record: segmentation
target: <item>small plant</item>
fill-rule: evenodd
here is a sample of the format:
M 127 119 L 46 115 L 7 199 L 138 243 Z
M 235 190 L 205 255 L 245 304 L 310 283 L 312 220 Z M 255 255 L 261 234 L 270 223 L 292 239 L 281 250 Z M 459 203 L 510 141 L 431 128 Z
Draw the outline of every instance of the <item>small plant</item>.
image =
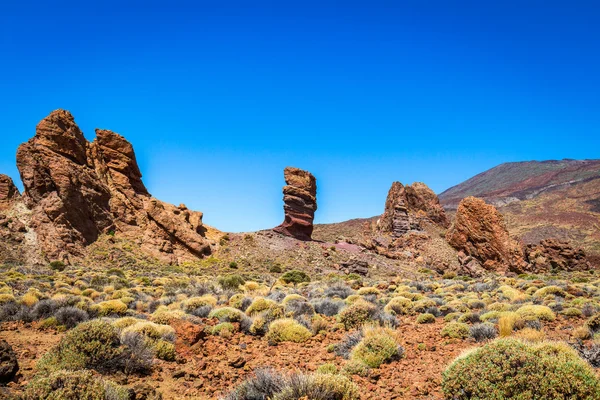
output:
M 56 271 L 63 272 L 66 267 L 65 263 L 64 262 L 59 260 L 55 260 L 50 262 L 50 268 Z
M 435 321 L 435 317 L 433 314 L 427 313 L 423 313 L 418 316 L 416 320 L 417 324 L 423 324 L 434 323 Z
M 493 324 L 489 323 L 483 323 L 479 324 L 476 324 L 469 328 L 469 332 L 470 336 L 477 342 L 481 342 L 494 339 L 498 336 L 498 332 Z
M 238 266 L 237 262 L 233 261 L 229 263 L 229 267 L 232 269 L 237 269 L 238 267 Z
M 218 278 L 218 282 L 221 287 L 225 290 L 232 290 L 237 291 L 239 287 L 245 283 L 245 281 L 243 277 L 237 274 L 230 274 Z
M 363 338 L 351 352 L 350 357 L 352 360 L 359 361 L 372 368 L 378 368 L 383 362 L 388 362 L 403 355 L 404 350 L 397 342 L 393 332 L 390 328 L 376 327 L 366 327 L 363 331 Z
M 409 314 L 412 310 L 413 305 L 411 300 L 400 296 L 391 299 L 385 307 L 384 310 L 386 312 L 398 315 L 405 315 Z
M 23 400 L 43 400 L 66 399 L 75 399 L 98 400 L 104 399 L 119 400 L 128 400 L 130 395 L 129 390 L 112 382 L 97 378 L 89 371 L 58 371 L 34 380 L 27 385 L 22 397 Z
M 175 346 L 174 344 L 164 340 L 159 340 L 154 343 L 152 347 L 153 347 L 155 351 L 156 357 L 165 361 L 175 361 L 177 354 L 175 350 Z
M 441 334 L 442 337 L 454 338 L 463 339 L 469 337 L 470 333 L 469 326 L 466 324 L 458 322 L 450 322 L 442 329 Z
M 281 280 L 287 284 L 294 283 L 292 284 L 297 284 L 305 282 L 310 282 L 310 278 L 305 272 L 297 270 L 292 270 L 283 274 L 280 278 Z
M 345 329 L 348 330 L 359 327 L 373 318 L 377 312 L 377 307 L 371 303 L 363 300 L 359 300 L 342 310 L 339 315 L 339 321 L 343 324 Z
M 288 341 L 290 342 L 301 343 L 309 339 L 312 335 L 308 329 L 293 319 L 280 319 L 272 322 L 269 327 L 266 337 L 270 344 L 275 344 Z
M 210 318 L 217 318 L 221 322 L 240 322 L 244 316 L 243 312 L 235 308 L 229 307 L 220 307 L 222 308 L 213 309 L 208 316 Z
M 443 374 L 442 389 L 448 399 L 464 400 L 477 398 L 484 399 L 542 399 L 546 400 L 564 398 L 591 399 L 600 398 L 600 382 L 591 367 L 566 345 L 555 343 L 545 343 L 534 345 L 529 345 L 514 339 L 503 339 L 489 343 L 458 358 L 449 366 Z

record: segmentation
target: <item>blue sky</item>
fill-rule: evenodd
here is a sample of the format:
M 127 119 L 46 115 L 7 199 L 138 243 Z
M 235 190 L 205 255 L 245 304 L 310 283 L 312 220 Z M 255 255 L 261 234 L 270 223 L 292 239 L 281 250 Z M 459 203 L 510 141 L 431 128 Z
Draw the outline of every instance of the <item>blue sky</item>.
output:
M 15 162 L 16 147 L 34 134 L 36 123 L 55 108 L 69 109 L 90 141 L 96 127 L 117 131 L 133 142 L 147 187 L 158 198 L 205 212 L 205 222 L 226 231 L 244 231 L 272 227 L 282 221 L 282 170 L 287 164 L 310 170 L 317 177 L 319 189 L 316 222 L 332 222 L 381 214 L 390 183 L 422 181 L 439 192 L 501 162 L 569 158 L 600 158 L 600 6 L 598 2 L 570 1 L 320 1 L 169 1 L 36 2 L 24 0 L 0 3 L 0 121 L 0 172 L 18 178 Z

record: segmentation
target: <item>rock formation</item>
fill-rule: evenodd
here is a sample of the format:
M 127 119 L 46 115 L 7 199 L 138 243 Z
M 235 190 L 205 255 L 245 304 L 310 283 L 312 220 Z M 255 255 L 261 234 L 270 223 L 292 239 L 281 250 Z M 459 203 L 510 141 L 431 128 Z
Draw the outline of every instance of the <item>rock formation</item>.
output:
M 37 234 L 39 243 L 47 258 L 68 261 L 71 256 L 82 256 L 86 246 L 94 242 L 102 233 L 116 233 L 135 241 L 148 253 L 164 262 L 176 263 L 190 256 L 197 257 L 210 252 L 210 246 L 202 234 L 202 213 L 189 211 L 184 205 L 177 207 L 152 198 L 144 186 L 132 146 L 122 136 L 107 130 L 96 130 L 96 139 L 91 143 L 86 140 L 69 112 L 64 110 L 56 110 L 38 124 L 35 136 L 19 147 L 17 154 L 17 164 L 24 186 L 23 200 L 31 210 L 31 225 Z
M 311 240 L 313 229 L 314 214 L 317 209 L 316 194 L 317 189 L 315 177 L 310 172 L 292 167 L 286 167 L 284 171 L 284 177 L 287 185 L 283 189 L 284 210 L 285 216 L 284 222 L 273 230 L 276 232 L 302 240 Z
M 405 186 L 399 182 L 394 182 L 389 190 L 385 206 L 385 210 L 378 223 L 378 230 L 382 232 L 387 232 L 392 234 L 396 238 L 401 236 L 412 230 L 421 230 L 419 220 L 426 219 L 444 228 L 448 226 L 448 221 L 444 210 L 434 192 L 423 183 L 416 182 L 411 185 Z
M 17 188 L 14 184 L 11 178 L 5 175 L 0 174 L 0 207 L 7 206 L 16 199 L 20 198 L 20 194 Z
M 347 274 L 357 274 L 363 276 L 367 276 L 369 272 L 369 263 L 363 260 L 353 259 L 348 260 L 348 261 L 340 263 L 340 270 Z
M 591 266 L 587 259 L 583 249 L 575 249 L 567 242 L 555 239 L 546 239 L 536 245 L 532 244 L 527 245 L 524 250 L 525 254 L 525 258 L 528 263 L 527 268 L 527 272 L 536 273 L 545 273 L 554 270 L 576 271 L 589 270 Z
M 11 346 L 4 340 L 0 340 L 0 383 L 5 384 L 13 380 L 19 370 L 19 367 L 16 355 Z
M 467 197 L 461 201 L 458 207 L 454 223 L 447 233 L 446 238 L 450 245 L 464 253 L 460 260 L 463 265 L 475 259 L 487 270 L 506 271 L 516 265 L 521 265 L 523 262 L 520 248 L 517 242 L 510 238 L 502 215 L 497 210 L 494 206 L 487 204 L 484 200 L 473 197 Z M 471 269 L 475 268 L 471 265 Z

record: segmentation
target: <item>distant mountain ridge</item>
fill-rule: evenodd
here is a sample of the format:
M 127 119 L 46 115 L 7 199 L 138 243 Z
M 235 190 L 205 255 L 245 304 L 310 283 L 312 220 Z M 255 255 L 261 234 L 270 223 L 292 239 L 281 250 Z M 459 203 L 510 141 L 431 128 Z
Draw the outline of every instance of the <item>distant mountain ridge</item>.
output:
M 600 160 L 579 160 L 566 159 L 560 160 L 517 162 L 505 163 L 477 175 L 460 184 L 448 189 L 439 195 L 440 202 L 448 210 L 455 210 L 462 198 L 470 196 L 479 197 L 496 206 L 505 217 L 511 235 L 520 239 L 526 243 L 536 243 L 543 239 L 556 238 L 569 241 L 578 246 L 582 247 L 593 257 L 600 261 Z
M 481 173 L 460 184 L 452 187 L 438 195 L 441 202 L 447 209 L 455 209 L 462 198 L 470 196 L 480 197 L 497 206 L 503 206 L 516 201 L 531 199 L 545 192 L 559 189 L 593 180 L 600 179 L 600 160 L 580 160 L 565 159 L 559 160 L 516 162 L 505 163 Z

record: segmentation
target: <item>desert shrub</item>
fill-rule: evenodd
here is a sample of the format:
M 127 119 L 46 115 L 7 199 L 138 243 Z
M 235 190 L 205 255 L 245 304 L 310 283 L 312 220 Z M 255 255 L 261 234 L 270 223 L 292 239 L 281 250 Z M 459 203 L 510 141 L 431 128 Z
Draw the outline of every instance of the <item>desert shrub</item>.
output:
M 165 325 L 169 325 L 173 321 L 181 319 L 186 315 L 182 310 L 170 310 L 163 307 L 159 307 L 151 316 L 152 321 L 158 324 Z
M 230 393 L 223 400 L 257 400 L 272 399 L 274 395 L 282 390 L 285 384 L 285 377 L 279 373 L 271 369 L 259 369 L 254 372 L 254 376 L 246 380 L 239 385 Z
M 351 352 L 350 357 L 352 360 L 359 361 L 372 368 L 377 368 L 383 363 L 388 362 L 396 358 L 401 357 L 404 351 L 402 347 L 397 342 L 394 333 L 391 329 L 382 327 L 365 327 L 363 331 L 363 338 L 354 348 Z
M 218 278 L 218 284 L 225 290 L 238 290 L 239 286 L 244 285 L 245 281 L 243 277 L 237 274 L 230 274 L 228 275 L 222 276 Z
M 525 328 L 515 333 L 515 337 L 520 339 L 526 342 L 535 343 L 542 342 L 545 338 L 545 334 L 538 330 L 531 328 Z
M 37 366 L 41 371 L 50 372 L 62 369 L 76 370 L 81 369 L 92 369 L 103 370 L 112 367 L 122 354 L 122 350 L 116 328 L 109 323 L 99 320 L 93 320 L 80 324 L 66 334 L 55 348 L 46 353 L 40 360 Z
M 305 282 L 310 282 L 310 278 L 305 272 L 297 270 L 290 270 L 292 271 L 285 272 L 280 278 L 281 280 L 287 284 L 294 283 L 292 284 L 297 284 Z
M 357 292 L 358 295 L 363 296 L 370 295 L 374 295 L 376 296 L 380 294 L 380 290 L 375 287 L 361 287 Z
M 311 375 L 301 374 L 293 374 L 287 378 L 283 389 L 278 393 L 273 396 L 273 400 L 295 400 L 299 399 L 322 400 L 356 400 L 360 399 L 358 387 L 349 379 L 342 375 L 316 373 Z
M 513 312 L 505 312 L 500 316 L 498 320 L 499 332 L 500 336 L 503 337 L 510 336 L 513 330 L 515 323 L 518 319 L 518 315 Z
M 357 331 L 353 332 L 347 334 L 340 343 L 334 345 L 333 350 L 335 354 L 344 358 L 345 359 L 349 359 L 352 350 L 363 338 L 363 333 L 362 329 Z
M 588 328 L 593 334 L 600 332 L 600 313 L 597 313 L 588 319 L 585 324 Z
M 153 342 L 151 346 L 155 352 L 156 357 L 162 360 L 171 362 L 175 360 L 177 355 L 174 344 L 170 342 L 161 339 Z
M 246 310 L 246 314 L 250 316 L 256 315 L 268 310 L 279 310 L 280 313 L 283 314 L 283 308 L 274 301 L 273 300 L 261 297 L 254 298 L 254 300 Z
M 338 282 L 333 284 L 323 291 L 326 297 L 333 298 L 339 297 L 342 300 L 353 294 L 354 294 L 354 290 L 349 287 L 343 283 Z
M 109 316 L 113 315 L 122 316 L 128 311 L 128 307 L 122 300 L 116 299 L 118 300 L 110 300 L 104 301 L 94 305 L 90 310 L 96 312 L 100 316 Z
M 481 342 L 494 339 L 499 335 L 496 328 L 493 324 L 489 323 L 481 323 L 473 325 L 469 329 L 469 333 L 472 338 L 477 342 Z
M 221 322 L 240 322 L 244 316 L 244 313 L 238 309 L 230 307 L 220 307 L 222 308 L 213 309 L 210 313 L 208 317 L 211 318 L 217 318 Z
M 126 374 L 137 373 L 143 373 L 145 374 L 150 372 L 154 361 L 154 351 L 149 345 L 148 339 L 142 334 L 135 332 L 128 332 L 120 336 L 121 342 L 127 348 L 127 352 L 123 352 L 121 359 L 123 370 Z
M 51 269 L 52 269 L 56 271 L 63 272 L 66 267 L 65 263 L 59 260 L 54 260 L 56 261 L 51 261 L 49 265 Z
M 443 374 L 442 389 L 447 398 L 458 400 L 479 398 L 492 399 L 535 399 L 546 400 L 564 398 L 591 399 L 600 398 L 600 383 L 591 367 L 578 356 L 576 352 L 565 345 L 554 343 L 545 343 L 537 345 L 529 345 L 514 339 L 502 339 L 487 344 L 456 359 Z
M 317 373 L 326 374 L 336 374 L 338 373 L 338 369 L 336 365 L 332 363 L 327 363 L 319 366 L 316 371 Z
M 434 323 L 435 321 L 435 316 L 429 313 L 423 313 L 418 316 L 416 320 L 417 323 L 420 324 Z
M 324 315 L 329 317 L 337 315 L 344 306 L 344 302 L 337 300 L 339 301 L 328 299 L 322 299 L 312 303 L 316 313 Z
M 130 395 L 129 390 L 113 383 L 96 377 L 89 371 L 58 371 L 49 375 L 35 379 L 28 384 L 22 396 L 22 400 L 109 400 L 128 400 Z
M 413 307 L 412 301 L 411 300 L 401 296 L 393 297 L 387 304 L 384 309 L 384 311 L 395 314 L 400 315 L 405 315 L 410 314 Z
M 188 313 L 196 317 L 203 318 L 207 318 L 212 310 L 212 307 L 208 305 L 204 306 L 201 306 L 195 309 Z
M 598 310 L 596 306 L 590 303 L 587 303 L 582 306 L 582 314 L 587 318 L 588 318 L 595 314 Z
M 312 336 L 311 332 L 305 327 L 293 319 L 279 319 L 272 322 L 269 327 L 266 337 L 269 343 L 274 344 L 287 341 L 291 342 L 300 343 L 304 342 Z
M 15 301 L 9 301 L 4 303 L 0 303 L 0 321 L 21 321 L 28 322 L 32 321 L 32 317 L 28 307 Z
M 377 307 L 371 303 L 361 300 L 359 300 L 342 310 L 339 314 L 339 320 L 344 326 L 346 330 L 356 328 L 371 320 L 377 314 Z
M 562 311 L 562 314 L 568 317 L 575 318 L 581 317 L 583 315 L 581 310 L 579 308 L 571 307 Z
M 290 316 L 294 318 L 297 318 L 301 316 L 311 316 L 315 314 L 314 308 L 306 299 L 302 298 L 300 299 L 296 299 L 290 300 L 286 302 L 284 301 L 284 310 L 287 316 Z
M 211 328 L 211 334 L 220 336 L 224 338 L 230 338 L 233 334 L 235 330 L 235 329 L 234 325 L 229 322 L 223 322 L 216 325 Z
M 476 313 L 468 312 L 462 315 L 458 318 L 458 322 L 465 323 L 477 323 L 481 322 L 480 315 Z
M 533 295 L 533 297 L 536 297 L 543 298 L 549 295 L 559 296 L 564 298 L 567 294 L 563 289 L 557 286 L 546 286 L 536 291 Z
M 441 334 L 442 337 L 455 338 L 464 339 L 469 337 L 470 333 L 469 326 L 466 324 L 458 322 L 450 322 L 442 329 Z
M 129 333 L 132 332 L 138 333 L 142 335 L 146 338 L 154 341 L 159 340 L 163 340 L 171 342 L 174 342 L 176 337 L 175 330 L 171 326 L 167 325 L 159 324 L 152 322 L 148 321 L 138 320 L 139 321 L 124 328 L 121 332 L 121 337 L 123 337 Z
M 369 376 L 371 369 L 369 366 L 360 361 L 356 360 L 349 360 L 343 367 L 341 372 L 346 375 L 357 375 L 363 377 Z
M 87 312 L 75 307 L 65 307 L 61 308 L 56 312 L 55 317 L 58 323 L 64 326 L 68 329 L 74 328 L 76 326 L 80 323 L 88 320 L 89 317 Z
M 192 297 L 184 301 L 181 306 L 184 311 L 188 313 L 194 312 L 197 308 L 206 306 L 215 307 L 217 304 L 217 299 L 214 295 L 205 294 L 207 295 Z
M 593 337 L 592 333 L 588 327 L 586 326 L 582 326 L 575 329 L 574 330 L 572 334 L 573 337 L 579 340 L 587 340 Z
M 452 312 L 444 316 L 444 321 L 449 322 L 454 321 L 459 319 L 462 314 L 459 312 Z
M 269 272 L 271 273 L 278 274 L 282 272 L 282 269 L 280 265 L 274 264 L 269 268 Z
M 525 305 L 520 307 L 520 308 L 516 310 L 517 315 L 521 318 L 532 317 L 537 318 L 544 321 L 552 321 L 555 319 L 555 315 L 553 311 L 549 307 L 541 305 Z
M 8 293 L 0 293 L 0 305 L 3 305 L 7 303 L 16 302 L 16 298 L 12 294 Z
M 249 328 L 249 333 L 253 335 L 264 335 L 267 331 L 271 322 L 283 317 L 283 309 L 279 306 L 275 306 L 277 307 L 270 308 L 262 312 L 257 316 L 255 316 Z
M 427 298 L 425 298 L 414 302 L 413 307 L 412 307 L 414 312 L 419 313 L 424 313 L 428 308 L 437 306 L 437 304 L 434 299 Z

